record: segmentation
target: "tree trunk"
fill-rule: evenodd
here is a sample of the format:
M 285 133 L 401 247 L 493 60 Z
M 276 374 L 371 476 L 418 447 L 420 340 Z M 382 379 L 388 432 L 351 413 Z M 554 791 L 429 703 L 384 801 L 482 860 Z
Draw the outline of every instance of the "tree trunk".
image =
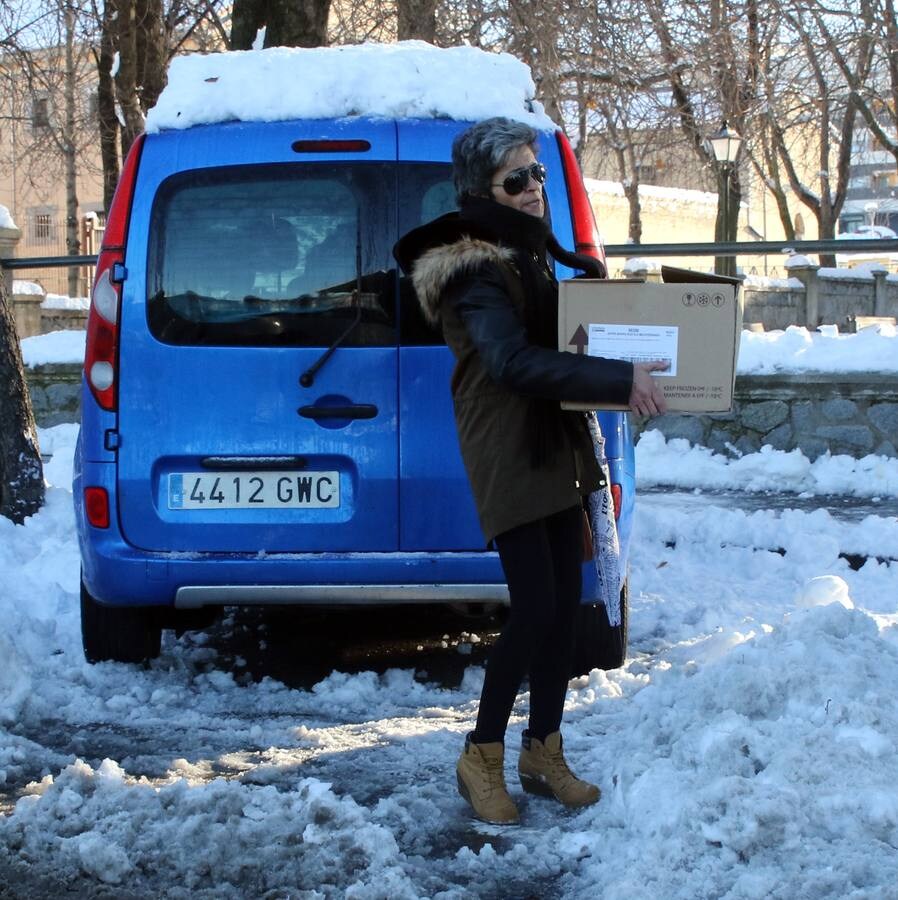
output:
M 116 98 L 124 120 L 121 133 L 122 159 L 126 156 L 133 142 L 143 130 L 144 120 L 138 96 L 139 53 L 138 48 L 138 32 L 134 0 L 109 0 L 108 5 L 113 7 L 114 19 L 114 45 L 119 55 L 119 66 L 114 78 Z
M 162 0 L 137 0 L 136 19 L 138 38 L 140 88 L 139 103 L 144 114 L 154 106 L 166 83 L 167 45 Z
M 252 47 L 259 29 L 265 27 L 264 47 L 281 46 L 314 47 L 327 46 L 327 26 L 331 0 L 235 0 L 232 11 L 231 49 L 247 50 Z
M 435 43 L 436 38 L 436 0 L 399 0 L 397 5 L 398 17 L 398 40 L 417 39 Z
M 719 193 L 718 212 L 715 224 L 715 242 L 735 242 L 738 237 L 738 219 L 741 203 L 741 186 L 738 175 L 738 169 L 734 164 L 718 167 L 718 187 Z M 732 256 L 715 257 L 715 273 L 723 275 L 736 276 L 736 258 Z
M 115 88 L 112 76 L 112 70 L 114 58 L 113 27 L 113 11 L 111 3 L 107 3 L 104 9 L 99 51 L 96 57 L 98 77 L 98 124 L 103 172 L 103 191 L 104 209 L 109 211 L 119 176 L 118 135 L 119 124 L 115 109 Z
M 282 46 L 305 47 L 327 46 L 327 25 L 330 8 L 330 0 L 271 0 L 269 6 L 271 13 L 266 32 L 265 47 Z
M 639 182 L 635 178 L 628 183 L 626 181 L 623 186 L 624 193 L 628 202 L 629 210 L 628 237 L 630 242 L 637 245 L 641 243 L 642 228 L 641 217 L 641 206 L 639 196 Z
M 24 374 L 23 362 L 14 320 L 7 293 L 5 277 L 0 277 L 0 383 L 6 387 L 0 392 L 0 514 L 21 525 L 26 518 L 38 512 L 44 502 L 44 481 L 37 432 Z
M 249 50 L 252 46 L 259 28 L 266 24 L 268 8 L 268 0 L 235 0 L 232 7 L 230 49 L 235 50 Z
M 66 208 L 65 231 L 67 255 L 78 255 L 80 251 L 77 186 L 77 153 L 75 145 L 75 76 L 74 53 L 74 10 L 71 2 L 67 2 L 64 10 L 66 43 L 65 54 L 66 65 L 64 94 L 65 110 L 65 131 L 63 137 L 63 146 L 66 198 Z M 81 293 L 79 282 L 80 273 L 78 267 L 73 266 L 68 269 L 67 280 L 69 297 L 78 297 Z

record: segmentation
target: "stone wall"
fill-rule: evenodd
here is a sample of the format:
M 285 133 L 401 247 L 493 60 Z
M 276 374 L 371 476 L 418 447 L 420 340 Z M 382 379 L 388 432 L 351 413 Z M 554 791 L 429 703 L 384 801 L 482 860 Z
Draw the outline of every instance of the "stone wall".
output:
M 727 414 L 701 416 L 667 415 L 647 420 L 632 420 L 637 433 L 647 427 L 660 430 L 668 439 L 679 437 L 726 455 L 754 452 L 764 445 L 783 450 L 800 449 L 811 461 L 827 452 L 859 457 L 872 453 L 892 457 L 898 455 L 898 378 L 869 372 L 861 374 L 748 376 L 736 378 L 734 410 Z
M 74 330 L 85 330 L 87 326 L 88 311 L 84 309 L 51 308 L 41 308 L 41 333 L 44 334 L 57 331 Z
M 753 453 L 766 444 L 781 450 L 799 449 L 812 460 L 827 452 L 859 457 L 872 453 L 893 457 L 898 456 L 898 377 L 873 373 L 832 376 L 807 375 L 743 376 L 736 380 L 734 411 L 729 414 L 702 416 L 668 415 L 647 420 L 631 418 L 636 434 L 647 428 L 658 429 L 668 438 L 680 437 L 723 454 Z M 37 422 L 42 427 L 80 420 L 81 366 L 72 364 L 54 364 L 30 368 L 26 372 Z
M 48 304 L 45 293 L 13 291 L 12 296 L 12 309 L 19 339 L 64 330 L 85 330 L 89 311 L 85 308 Z
M 80 422 L 80 399 L 82 366 L 75 364 L 47 364 L 25 369 L 36 422 L 40 427 L 46 427 L 67 422 Z

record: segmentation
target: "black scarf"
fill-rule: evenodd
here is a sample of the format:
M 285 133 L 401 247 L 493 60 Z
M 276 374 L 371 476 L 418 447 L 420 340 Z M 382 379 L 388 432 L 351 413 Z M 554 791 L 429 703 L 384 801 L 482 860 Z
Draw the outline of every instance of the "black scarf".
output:
M 464 197 L 458 217 L 462 223 L 473 225 L 475 233 L 513 251 L 524 294 L 524 322 L 528 340 L 535 345 L 554 350 L 558 348 L 557 320 L 558 316 L 558 285 L 547 264 L 547 254 L 567 266 L 584 270 L 590 277 L 605 277 L 604 266 L 595 259 L 563 250 L 545 220 L 504 205 L 488 198 Z M 531 438 L 531 464 L 535 469 L 549 464 L 563 446 L 563 430 L 578 427 L 571 416 L 564 414 L 556 399 L 534 398 L 531 403 L 528 425 Z

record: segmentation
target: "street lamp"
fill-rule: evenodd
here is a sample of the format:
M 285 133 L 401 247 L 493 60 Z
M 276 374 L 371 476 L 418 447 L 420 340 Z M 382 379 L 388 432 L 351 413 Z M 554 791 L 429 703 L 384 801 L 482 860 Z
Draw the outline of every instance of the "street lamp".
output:
M 725 119 L 719 131 L 710 136 L 708 140 L 717 163 L 721 170 L 721 179 L 723 187 L 722 198 L 722 209 L 719 219 L 721 227 L 716 240 L 728 241 L 731 233 L 731 213 L 729 199 L 730 168 L 734 165 L 739 152 L 742 140 L 738 133 L 728 127 Z M 715 273 L 736 276 L 736 260 L 734 256 L 715 257 Z M 736 221 L 738 224 L 738 209 Z

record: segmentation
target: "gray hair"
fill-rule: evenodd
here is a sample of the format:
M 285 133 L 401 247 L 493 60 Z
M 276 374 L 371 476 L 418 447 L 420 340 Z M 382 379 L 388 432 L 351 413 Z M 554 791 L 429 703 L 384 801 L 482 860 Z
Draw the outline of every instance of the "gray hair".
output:
M 474 124 L 456 137 L 452 149 L 453 177 L 459 203 L 467 196 L 491 196 L 491 184 L 494 173 L 503 166 L 510 153 L 522 146 L 528 146 L 536 152 L 537 131 L 524 123 L 501 117 L 494 117 Z

